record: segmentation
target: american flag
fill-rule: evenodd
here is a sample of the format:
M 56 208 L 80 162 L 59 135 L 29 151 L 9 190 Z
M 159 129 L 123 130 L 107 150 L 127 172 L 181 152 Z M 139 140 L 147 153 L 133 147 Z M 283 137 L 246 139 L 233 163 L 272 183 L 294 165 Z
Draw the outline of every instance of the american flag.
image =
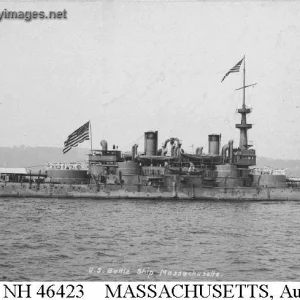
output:
M 221 82 L 225 81 L 224 80 L 230 73 L 239 72 L 240 68 L 241 65 L 244 59 L 244 58 L 239 62 L 232 68 L 226 73 Z
M 74 147 L 78 146 L 79 143 L 81 143 L 86 140 L 89 140 L 89 129 L 90 121 L 89 121 L 83 125 L 68 136 L 68 138 L 64 143 L 64 147 L 63 152 L 64 154 L 68 152 L 72 147 Z

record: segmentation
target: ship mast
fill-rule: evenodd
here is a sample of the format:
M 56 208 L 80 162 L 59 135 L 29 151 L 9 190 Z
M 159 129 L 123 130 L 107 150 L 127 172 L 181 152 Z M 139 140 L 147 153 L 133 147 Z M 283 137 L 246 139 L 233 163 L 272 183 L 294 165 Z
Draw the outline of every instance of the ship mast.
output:
M 253 145 L 248 145 L 248 141 L 247 130 L 252 128 L 252 124 L 248 124 L 247 121 L 247 116 L 251 111 L 251 109 L 246 107 L 245 100 L 246 96 L 245 94 L 245 90 L 247 87 L 255 85 L 257 83 L 246 86 L 246 80 L 245 57 L 244 55 L 243 66 L 243 87 L 242 87 L 236 90 L 243 89 L 243 99 L 242 108 L 238 109 L 238 113 L 242 114 L 241 115 L 241 122 L 240 124 L 236 124 L 236 129 L 237 127 L 240 131 L 240 141 L 239 146 L 240 150 L 247 149 Z
M 244 57 L 243 72 L 243 108 L 245 108 L 245 85 L 246 87 L 245 80 L 246 73 L 245 66 L 245 55 Z

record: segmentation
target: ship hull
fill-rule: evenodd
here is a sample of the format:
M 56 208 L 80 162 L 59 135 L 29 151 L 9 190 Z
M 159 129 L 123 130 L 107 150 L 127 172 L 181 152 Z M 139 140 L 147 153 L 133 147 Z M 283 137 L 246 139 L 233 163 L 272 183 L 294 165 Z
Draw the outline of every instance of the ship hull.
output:
M 300 188 L 282 188 L 250 187 L 229 188 L 221 187 L 196 187 L 194 186 L 178 188 L 174 185 L 169 187 L 159 187 L 135 185 L 123 186 L 110 185 L 104 186 L 93 184 L 88 185 L 50 184 L 11 183 L 9 182 L 0 184 L 0 197 L 12 197 L 19 198 L 23 197 L 34 198 L 78 198 L 101 199 L 164 199 L 215 200 L 243 200 L 247 201 L 270 200 L 275 200 L 282 201 L 291 200 L 296 201 L 300 200 Z

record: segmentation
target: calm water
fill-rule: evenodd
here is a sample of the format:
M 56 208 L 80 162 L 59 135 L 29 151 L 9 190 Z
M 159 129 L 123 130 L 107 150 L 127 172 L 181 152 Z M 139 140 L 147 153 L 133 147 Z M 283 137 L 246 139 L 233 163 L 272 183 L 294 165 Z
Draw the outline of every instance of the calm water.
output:
M 0 199 L 0 280 L 33 280 L 37 281 L 90 280 L 176 280 L 180 281 L 217 280 L 247 280 L 251 281 L 268 280 L 300 280 L 300 202 L 225 202 L 130 200 L 106 200 L 18 199 Z M 167 272 L 181 272 L 176 274 Z M 194 272 L 187 274 L 182 272 Z

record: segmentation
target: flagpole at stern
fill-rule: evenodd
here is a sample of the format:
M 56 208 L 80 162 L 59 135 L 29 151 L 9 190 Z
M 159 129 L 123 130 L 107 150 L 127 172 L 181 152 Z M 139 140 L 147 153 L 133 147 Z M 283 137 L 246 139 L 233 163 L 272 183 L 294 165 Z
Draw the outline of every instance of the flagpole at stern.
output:
M 91 148 L 91 155 L 92 153 L 92 148 L 93 150 L 92 143 L 92 133 L 91 120 L 89 120 L 90 132 L 90 136 L 91 146 L 90 144 Z

